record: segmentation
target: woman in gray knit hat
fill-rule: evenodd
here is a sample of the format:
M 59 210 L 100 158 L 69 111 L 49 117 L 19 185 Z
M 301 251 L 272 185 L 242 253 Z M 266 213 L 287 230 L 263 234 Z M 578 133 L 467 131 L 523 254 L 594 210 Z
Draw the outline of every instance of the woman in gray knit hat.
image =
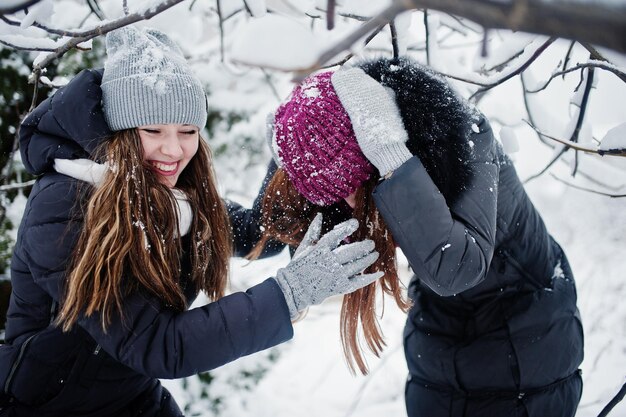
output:
M 360 274 L 378 257 L 370 240 L 337 246 L 359 227 L 355 219 L 344 222 L 320 238 L 321 219 L 314 220 L 292 261 L 273 277 L 245 291 L 224 296 L 229 257 L 245 253 L 256 240 L 258 212 L 250 212 L 233 203 L 225 205 L 218 195 L 208 146 L 199 135 L 207 120 L 207 103 L 199 80 L 192 74 L 177 46 L 164 33 L 128 27 L 109 33 L 106 40 L 108 58 L 104 71 L 86 70 L 29 114 L 21 126 L 20 139 L 22 158 L 29 171 L 40 176 L 30 193 L 11 264 L 13 290 L 6 328 L 6 344 L 0 347 L 0 416 L 178 416 L 183 415 L 171 396 L 159 383 L 158 378 L 179 378 L 208 370 L 292 338 L 292 321 L 302 310 L 333 295 L 348 293 L 373 282 L 381 273 Z M 198 308 L 187 309 L 201 289 L 214 301 Z

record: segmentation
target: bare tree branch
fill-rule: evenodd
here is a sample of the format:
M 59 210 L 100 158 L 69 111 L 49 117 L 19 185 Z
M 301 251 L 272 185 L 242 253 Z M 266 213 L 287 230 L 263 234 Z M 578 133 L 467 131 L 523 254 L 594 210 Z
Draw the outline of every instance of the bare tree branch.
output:
M 93 14 L 97 16 L 100 21 L 105 20 L 105 17 L 97 1 L 98 0 L 87 0 L 87 3 L 89 7 Z M 126 16 L 127 14 L 128 16 L 128 8 L 126 2 L 126 0 L 123 0 L 123 8 Z
M 327 0 L 327 9 L 326 13 L 327 23 L 327 30 L 331 30 L 334 28 L 335 22 L 335 8 L 336 4 L 335 0 Z
M 563 71 L 567 70 L 567 66 L 569 62 L 573 49 L 576 43 L 577 42 L 574 41 L 570 42 L 570 45 L 567 50 L 565 58 L 563 62 L 562 69 Z M 563 79 L 565 78 L 565 74 L 562 75 Z
M 423 12 L 423 22 L 425 30 L 425 45 L 426 61 L 427 65 L 430 65 L 430 34 L 428 24 L 428 11 L 426 8 Z
M 556 180 L 561 182 L 573 188 L 588 192 L 605 196 L 613 198 L 621 198 L 626 197 L 626 194 L 613 194 L 600 191 L 584 187 L 574 184 L 559 177 L 552 173 L 549 175 Z
M 326 65 L 319 69 L 329 68 L 337 66 L 340 66 L 344 64 L 351 59 L 354 55 L 353 53 L 349 53 L 349 54 L 339 61 L 331 63 Z M 385 25 L 382 25 L 374 31 L 368 36 L 364 42 L 364 45 L 367 45 L 375 36 L 379 34 L 382 29 L 384 29 Z
M 302 79 L 312 72 L 320 68 L 339 53 L 347 49 L 357 41 L 379 27 L 387 25 L 397 14 L 410 8 L 409 0 L 396 0 L 380 13 L 376 16 L 366 22 L 347 36 L 343 40 L 322 53 L 312 65 L 297 71 L 296 79 Z
M 524 179 L 523 184 L 526 184 L 531 181 L 539 177 L 549 170 L 549 168 L 560 159 L 563 154 L 570 148 L 566 147 L 563 147 L 550 161 L 540 172 L 531 176 L 525 180 Z
M 89 40 L 95 37 L 103 35 L 111 31 L 130 24 L 143 20 L 147 20 L 179 3 L 184 0 L 165 0 L 157 6 L 154 6 L 142 13 L 133 13 L 118 19 L 113 20 L 109 22 L 90 30 L 82 32 L 75 32 L 77 36 L 71 39 L 62 46 L 56 49 L 54 53 L 49 55 L 36 65 L 34 66 L 33 71 L 37 74 L 54 60 L 61 57 L 70 50 L 74 48 L 79 44 Z
M 399 50 L 397 32 L 395 24 L 396 23 L 392 20 L 389 24 L 390 31 L 391 35 L 391 40 L 393 53 L 393 57 L 396 59 L 399 58 Z
M 580 133 L 584 120 L 588 104 L 590 93 L 593 86 L 594 76 L 595 74 L 593 66 L 587 69 L 587 74 L 585 86 L 585 90 L 583 91 L 583 95 L 580 106 L 579 113 L 575 128 L 570 139 L 570 142 L 578 142 Z M 576 151 L 575 157 L 574 168 L 573 166 L 572 176 L 575 176 L 578 166 L 578 154 Z M 581 72 L 585 70 L 583 69 Z
M 533 129 L 536 124 L 534 118 L 531 108 L 530 102 L 528 97 L 529 93 L 526 87 L 526 82 L 524 77 L 525 73 L 520 73 L 520 79 L 522 86 L 524 104 L 529 118 L 529 123 Z M 536 132 L 540 141 L 549 146 L 551 145 L 545 138 L 542 133 L 535 129 L 535 133 Z
M 536 50 L 533 54 L 525 63 L 515 70 L 498 80 L 489 84 L 484 85 L 472 94 L 469 98 L 471 100 L 487 91 L 492 88 L 503 83 L 526 70 L 556 39 L 557 38 L 551 37 L 540 47 Z M 458 78 L 450 77 L 458 80 Z
M 29 7 L 37 3 L 42 0 L 23 0 L 23 1 L 6 6 L 0 5 L 0 14 L 11 14 L 21 10 L 27 9 Z
M 540 131 L 539 129 L 532 125 L 530 121 L 522 120 L 525 122 L 535 131 L 542 136 L 562 144 L 572 149 L 589 153 L 594 153 L 602 156 L 606 155 L 626 157 L 626 149 L 611 149 L 609 150 L 595 149 L 583 146 L 579 144 L 574 141 L 561 139 L 548 135 Z
M 219 19 L 220 39 L 220 57 L 222 64 L 224 61 L 225 56 L 224 47 L 225 49 L 224 40 L 224 24 L 223 26 L 224 21 L 221 8 L 221 0 L 216 0 L 217 12 L 217 13 Z M 247 4 L 246 7 L 247 9 Z
M 587 2 L 559 2 L 544 0 L 523 0 L 501 1 L 471 0 L 409 0 L 415 8 L 428 8 L 463 17 L 475 22 L 486 28 L 495 29 L 507 29 L 559 37 L 600 45 L 622 52 L 626 52 L 626 5 L 622 2 L 602 2 L 594 3 L 592 8 Z
M 586 68 L 596 68 L 605 70 L 610 72 L 614 74 L 619 78 L 626 81 L 626 74 L 615 67 L 610 65 L 599 63 L 590 62 L 588 63 L 582 63 L 570 68 L 566 70 L 553 73 L 547 81 L 540 87 L 533 90 L 528 90 L 528 93 L 535 93 L 539 92 L 543 90 L 556 78 L 562 75 L 580 70 Z
M 21 189 L 26 188 L 35 184 L 36 180 L 36 179 L 25 182 L 19 183 L 13 183 L 0 186 L 0 192 L 5 192 L 7 191 Z
M 55 48 L 37 47 L 24 47 L 17 45 L 11 43 L 0 39 L 0 44 L 4 45 L 13 49 L 20 50 L 34 51 L 45 52 L 53 52 L 57 50 Z

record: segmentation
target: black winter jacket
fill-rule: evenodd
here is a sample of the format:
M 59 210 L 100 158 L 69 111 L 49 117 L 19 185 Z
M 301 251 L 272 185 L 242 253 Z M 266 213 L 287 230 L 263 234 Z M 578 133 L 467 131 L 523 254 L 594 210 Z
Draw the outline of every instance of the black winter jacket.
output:
M 378 185 L 374 193 L 376 204 L 397 243 L 407 258 L 415 274 L 408 291 L 415 303 L 409 313 L 404 335 L 405 350 L 410 376 L 406 398 L 409 415 L 440 416 L 506 416 L 487 407 L 471 411 L 465 400 L 469 398 L 508 398 L 513 405 L 518 400 L 530 416 L 550 416 L 573 415 L 580 395 L 579 380 L 572 383 L 577 393 L 564 404 L 565 397 L 553 396 L 551 400 L 534 401 L 531 394 L 545 393 L 563 381 L 579 378 L 577 370 L 583 358 L 583 333 L 576 302 L 575 283 L 565 254 L 548 232 L 539 214 L 525 192 L 512 163 L 495 139 L 487 120 L 460 101 L 443 82 L 426 70 L 406 61 L 391 63 L 385 60 L 363 66 L 367 73 L 394 90 L 409 137 L 409 148 L 415 156 Z M 416 383 L 421 390 L 442 397 L 431 402 L 409 387 Z M 461 400 L 460 408 L 452 407 L 454 397 Z
M 215 302 L 180 313 L 172 311 L 155 298 L 138 292 L 127 298 L 124 307 L 125 322 L 114 321 L 104 334 L 96 316 L 81 319 L 72 331 L 64 333 L 50 323 L 56 303 L 63 302 L 62 293 L 67 266 L 82 226 L 81 210 L 76 210 L 76 205 L 81 203 L 77 189 L 79 181 L 52 171 L 54 157 L 68 159 L 89 157 L 97 145 L 111 134 L 105 122 L 100 106 L 102 71 L 86 70 L 41 105 L 23 121 L 20 134 L 20 147 L 24 164 L 31 173 L 41 175 L 32 189 L 19 230 L 11 265 L 12 292 L 6 328 L 6 345 L 0 346 L 0 393 L 10 396 L 35 415 L 59 415 L 104 416 L 121 415 L 121 410 L 143 391 L 153 385 L 156 378 L 178 378 L 209 370 L 246 355 L 268 348 L 291 338 L 293 331 L 286 302 L 275 280 L 269 279 L 243 292 L 231 294 Z M 229 202 L 238 256 L 247 253 L 251 243 L 258 239 L 258 227 L 249 224 L 257 220 L 259 215 Z M 183 256 L 181 282 L 183 286 L 190 267 Z M 186 291 L 189 304 L 197 297 L 195 291 Z

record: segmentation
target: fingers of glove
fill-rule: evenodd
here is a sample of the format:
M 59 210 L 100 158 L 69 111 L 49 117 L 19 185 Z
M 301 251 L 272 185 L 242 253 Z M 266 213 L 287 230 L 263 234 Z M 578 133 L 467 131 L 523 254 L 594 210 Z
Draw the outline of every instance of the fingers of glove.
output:
M 384 271 L 378 271 L 373 273 L 367 274 L 362 274 L 354 276 L 348 280 L 349 282 L 348 293 L 352 292 L 356 290 L 364 287 L 374 282 L 384 276 Z
M 358 229 L 358 221 L 355 219 L 350 219 L 335 226 L 332 230 L 321 237 L 318 242 L 316 246 L 327 246 L 332 250 L 338 246 L 341 241 L 342 241 L 353 233 Z
M 323 218 L 322 213 L 318 213 L 313 220 L 309 226 L 305 235 L 297 249 L 294 255 L 295 258 L 300 255 L 307 248 L 313 245 L 319 238 L 322 226 L 322 222 Z
M 363 257 L 367 255 L 373 251 L 375 247 L 374 241 L 368 239 L 363 241 L 352 243 L 340 246 L 332 251 L 335 256 L 338 263 L 341 264 L 345 264 L 354 261 Z
M 379 255 L 378 251 L 374 251 L 363 257 L 343 265 L 342 266 L 342 271 L 346 276 L 351 277 L 360 273 L 365 269 L 375 262 Z

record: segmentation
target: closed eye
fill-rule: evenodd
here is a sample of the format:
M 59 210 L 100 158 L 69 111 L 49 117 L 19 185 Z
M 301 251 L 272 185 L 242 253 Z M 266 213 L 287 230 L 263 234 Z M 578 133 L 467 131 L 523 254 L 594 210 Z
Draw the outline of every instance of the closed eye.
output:
M 157 129 L 142 128 L 141 130 L 147 133 L 153 134 L 157 134 L 161 132 Z
M 192 130 L 188 131 L 183 131 L 180 133 L 187 135 L 193 135 L 197 134 L 197 131 L 195 130 Z

